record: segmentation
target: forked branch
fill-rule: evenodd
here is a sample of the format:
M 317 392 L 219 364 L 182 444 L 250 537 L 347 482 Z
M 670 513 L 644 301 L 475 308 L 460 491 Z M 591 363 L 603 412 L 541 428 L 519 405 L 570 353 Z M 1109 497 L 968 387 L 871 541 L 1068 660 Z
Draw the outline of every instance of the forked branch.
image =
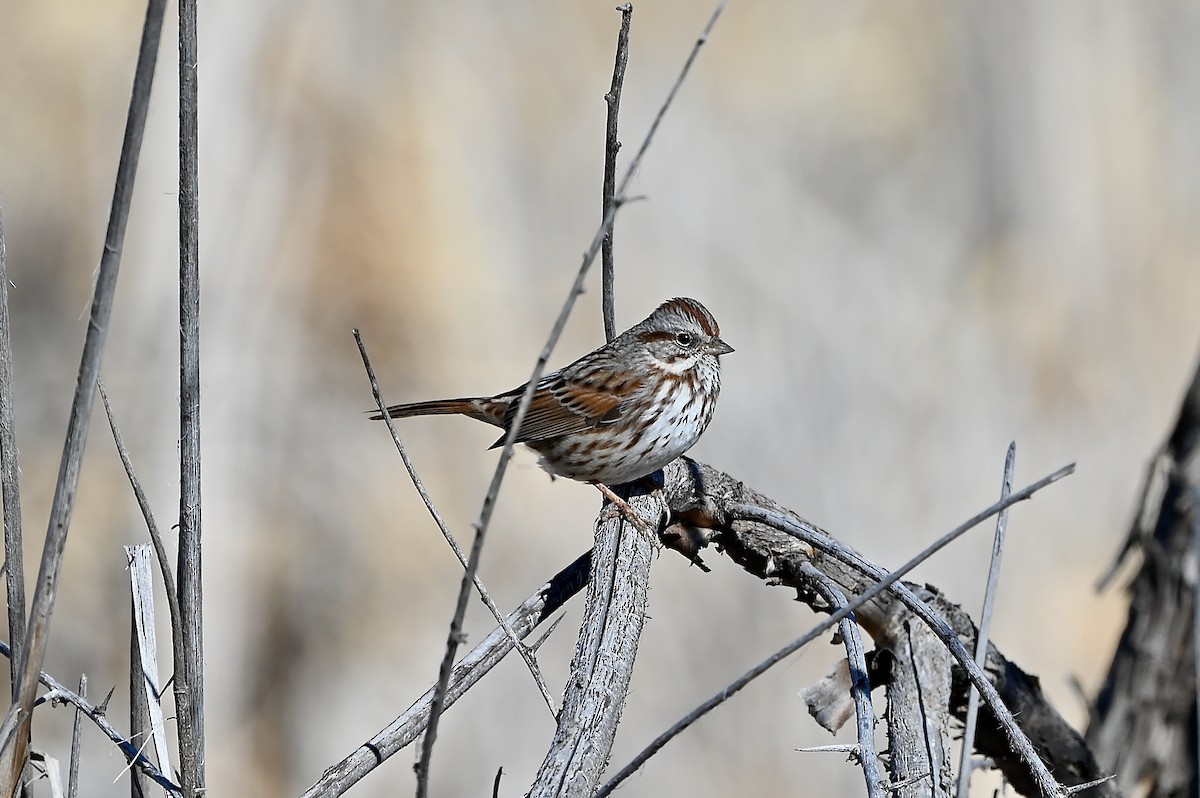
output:
M 709 702 L 678 728 L 685 728 L 760 673 L 853 612 L 858 623 L 879 640 L 913 617 L 887 587 L 903 574 L 903 568 L 881 582 L 764 523 L 737 519 L 749 506 L 804 522 L 785 508 L 727 474 L 684 457 L 666 467 L 660 489 L 668 514 L 662 525 L 664 538 L 694 560 L 699 549 L 713 542 L 751 574 L 796 589 L 800 598 L 813 603 L 815 594 L 805 589 L 807 568 L 815 567 L 847 593 L 847 605 Z M 986 673 L 998 693 L 1059 783 L 1078 784 L 1103 777 L 1079 737 L 1046 701 L 1037 684 L 989 644 Z M 424 727 L 430 694 L 304 792 L 305 798 L 339 795 L 382 761 L 414 740 Z M 1004 735 L 999 734 L 987 713 L 976 748 L 993 759 L 1014 785 L 1028 794 L 1037 794 L 1028 766 L 1012 752 Z M 507 637 L 499 629 L 455 668 L 453 697 L 460 695 L 512 647 Z M 938 541 L 904 567 L 908 569 L 973 526 L 1071 472 L 1067 467 L 993 505 Z M 963 644 L 973 644 L 975 629 L 969 617 L 942 597 L 925 590 L 906 588 L 939 615 Z M 953 714 L 961 720 L 965 715 L 968 682 L 957 669 L 952 685 Z M 673 736 L 674 732 L 661 738 L 600 792 L 604 795 Z M 511 615 L 509 621 L 521 637 L 534 627 Z M 1117 795 L 1105 784 L 1093 788 L 1097 796 Z

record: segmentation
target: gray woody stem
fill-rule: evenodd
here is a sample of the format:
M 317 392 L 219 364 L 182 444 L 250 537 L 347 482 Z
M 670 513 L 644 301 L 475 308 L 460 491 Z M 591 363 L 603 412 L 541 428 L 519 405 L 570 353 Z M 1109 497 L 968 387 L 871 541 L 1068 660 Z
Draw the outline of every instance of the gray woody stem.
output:
M 8 308 L 8 280 L 2 211 L 0 207 L 0 493 L 3 503 L 4 543 L 8 614 L 8 627 L 15 654 L 10 663 L 10 675 L 13 700 L 18 699 L 19 675 L 19 661 L 23 653 L 23 638 L 26 620 L 22 525 L 19 480 L 18 452 L 16 443 L 13 393 L 15 384 L 13 374 L 11 335 Z
M 649 569 L 656 543 L 606 504 L 596 525 L 590 587 L 578 642 L 556 733 L 529 796 L 592 796 L 608 761 L 628 689 L 644 619 L 649 583 Z M 658 520 L 665 517 L 668 509 L 662 495 L 657 492 L 632 498 L 629 504 L 649 528 L 658 528 Z
M 202 625 L 200 396 L 198 167 L 197 0 L 179 0 L 179 213 L 180 243 L 179 258 L 180 358 L 180 500 L 177 581 L 181 627 L 182 656 L 175 662 L 175 689 L 181 776 L 186 798 L 194 798 L 205 791 L 203 642 Z
M 104 345 L 115 294 L 117 277 L 147 114 L 166 0 L 150 0 L 144 21 L 105 241 L 100 260 L 89 318 L 43 551 L 24 639 L 25 651 L 20 660 L 19 691 L 3 726 L 9 732 L 0 743 L 0 795 L 12 795 L 17 788 L 25 760 L 29 726 L 40 670 L 45 654 L 69 524 L 74 503 Z
M 622 18 L 618 39 L 613 74 L 609 91 L 605 96 L 607 107 L 605 153 L 602 199 L 602 218 L 607 219 L 615 203 L 617 156 L 621 146 L 618 137 L 618 123 L 620 100 L 629 54 L 629 38 L 631 18 L 634 9 L 628 2 L 616 8 L 621 12 Z M 602 248 L 602 309 L 606 341 L 612 341 L 617 335 L 615 316 L 615 267 L 613 249 L 613 231 L 610 225 L 604 237 Z

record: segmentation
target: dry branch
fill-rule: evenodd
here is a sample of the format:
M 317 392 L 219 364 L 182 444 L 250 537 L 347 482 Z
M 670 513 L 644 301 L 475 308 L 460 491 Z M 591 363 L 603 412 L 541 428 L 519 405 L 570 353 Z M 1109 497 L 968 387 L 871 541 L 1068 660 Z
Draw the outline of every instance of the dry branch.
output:
M 983 511 L 936 540 L 902 566 L 881 579 L 876 579 L 839 609 L 833 610 L 828 618 L 760 663 L 696 708 L 656 739 L 599 790 L 597 798 L 609 794 L 669 741 L 713 709 L 728 700 L 750 682 L 851 614 L 889 591 L 904 575 L 969 529 L 1015 502 L 1029 498 L 1037 491 L 1072 472 L 1074 466 L 1068 466 L 1028 486 L 1007 499 Z M 673 508 L 672 523 L 662 534 L 665 543 L 676 548 L 694 563 L 699 563 L 699 552 L 717 533 L 714 528 L 704 529 L 699 526 L 715 523 L 720 515 L 728 520 L 735 513 L 764 513 L 786 523 L 789 519 L 779 511 L 756 505 L 733 503 L 724 508 L 707 508 L 701 486 L 678 507 Z M 805 691 L 805 699 L 818 722 L 832 730 L 840 726 L 852 710 L 829 706 L 832 695 L 843 704 L 850 698 L 850 679 L 848 670 L 827 677 L 819 689 Z M 685 458 L 665 468 L 669 481 L 674 469 L 681 466 L 696 479 L 703 481 L 702 469 L 709 471 L 730 482 L 729 477 Z M 800 560 L 795 574 L 800 580 L 809 579 L 813 568 L 806 560 L 814 554 L 812 548 L 801 542 Z M 811 525 L 805 525 L 820 537 L 827 548 L 841 548 L 844 559 L 856 557 L 852 551 L 834 542 Z M 746 491 L 743 498 L 760 500 L 774 509 L 780 506 L 752 491 Z M 777 565 L 769 558 L 762 572 L 775 574 Z M 862 567 L 852 570 L 855 574 L 870 576 L 872 569 Z M 802 586 L 799 593 L 811 602 L 814 595 Z M 835 568 L 843 564 L 836 558 L 830 561 Z M 818 604 L 814 609 L 832 609 Z M 803 523 L 798 516 L 793 516 L 799 525 Z
M 622 17 L 617 43 L 613 75 L 609 91 L 604 98 L 607 105 L 604 172 L 602 194 L 602 218 L 607 219 L 612 211 L 616 197 L 616 179 L 617 157 L 621 145 L 618 139 L 618 124 L 620 100 L 629 54 L 629 38 L 631 19 L 633 11 L 632 5 L 625 3 L 617 8 Z M 612 341 L 617 335 L 615 316 L 615 267 L 613 249 L 613 230 L 610 224 L 602 243 L 602 312 L 606 341 Z
M 1017 719 L 1022 729 L 1060 784 L 1075 786 L 1111 775 L 1098 765 L 1082 736 L 1066 722 L 1045 697 L 1037 677 L 1029 674 L 1003 656 L 993 644 L 989 644 L 986 672 L 1007 707 Z M 990 758 L 1013 787 L 1023 795 L 1038 795 L 1028 771 L 1014 755 L 991 712 L 981 706 L 974 750 L 982 756 Z M 966 643 L 973 646 L 977 629 L 967 612 L 944 597 L 927 588 L 916 591 Z M 969 685 L 962 671 L 956 667 L 952 673 L 952 711 L 957 721 L 965 720 Z M 1107 782 L 1080 794 L 1089 798 L 1114 798 L 1122 794 L 1117 785 Z
M 71 518 L 104 345 L 115 294 L 117 278 L 152 85 L 165 4 L 164 0 L 150 0 L 144 21 L 106 235 L 100 261 L 68 425 L 40 566 L 23 642 L 26 647 L 20 661 L 19 691 L 4 721 L 5 734 L 0 745 L 0 796 L 11 796 L 18 788 L 26 754 L 29 724 L 41 666 L 44 659 L 69 524 Z
M 1120 639 L 1087 732 L 1087 741 L 1123 790 L 1132 791 L 1137 784 L 1149 784 L 1149 798 L 1195 795 L 1199 779 L 1197 753 L 1196 562 L 1200 521 L 1200 367 L 1199 363 L 1171 434 L 1151 466 L 1142 503 L 1118 561 L 1135 552 L 1141 553 L 1141 564 L 1129 588 L 1131 595 L 1127 624 Z
M 23 653 L 23 638 L 26 620 L 22 525 L 19 482 L 18 452 L 15 433 L 14 386 L 11 333 L 8 306 L 8 280 L 2 209 L 0 207 L 0 498 L 3 504 L 4 544 L 9 636 L 13 643 L 15 655 L 10 662 L 10 675 L 13 701 L 17 700 L 19 684 L 18 674 L 19 661 Z
M 71 690 L 52 676 L 44 672 L 39 672 L 39 682 L 49 689 L 49 693 L 38 700 L 38 704 L 46 701 L 68 703 L 74 706 L 92 721 L 101 731 L 121 752 L 130 766 L 138 768 L 157 784 L 173 795 L 180 795 L 180 787 L 174 783 L 165 775 L 131 742 L 129 737 L 121 735 L 107 719 L 107 706 L 108 698 L 99 706 L 90 703 L 85 697 Z M 0 641 L 0 656 L 11 657 L 11 649 L 6 642 Z
M 167 599 L 176 658 L 182 650 L 181 623 L 178 595 L 168 553 L 145 492 L 137 475 L 130 456 L 124 442 L 102 380 L 98 380 L 97 387 L 103 402 L 117 452 L 146 525 L 159 565 Z
M 142 673 L 142 663 L 143 655 L 138 630 L 138 620 L 139 610 L 137 597 L 133 598 L 132 604 L 130 639 L 129 685 L 129 723 L 130 739 L 139 743 L 150 740 L 152 727 L 149 718 L 151 712 L 144 687 L 146 681 Z M 149 795 L 149 781 L 137 770 L 130 771 L 131 786 L 130 791 L 132 798 Z M 129 558 L 129 547 L 125 547 Z M 76 717 L 78 723 L 78 711 Z
M 685 457 L 665 467 L 661 489 L 668 511 L 663 538 L 678 547 L 684 542 L 699 548 L 714 542 L 745 570 L 761 578 L 796 589 L 799 597 L 823 611 L 830 609 L 806 587 L 805 565 L 809 562 L 854 598 L 848 605 L 858 621 L 877 641 L 894 639 L 914 617 L 895 596 L 878 590 L 873 579 L 773 528 L 755 522 L 734 520 L 732 508 L 749 504 L 798 518 L 781 506 L 728 475 Z M 1045 700 L 1036 681 L 1005 659 L 993 645 L 988 646 L 987 673 L 1006 706 L 1016 714 L 1021 728 L 1060 783 L 1079 784 L 1102 777 L 1081 738 Z M 303 795 L 307 798 L 340 794 L 377 765 L 416 738 L 424 727 L 432 690 L 407 713 L 329 772 Z M 1012 751 L 989 711 L 982 713 L 977 751 L 992 758 L 1013 784 L 1025 794 L 1037 794 L 1027 767 Z M 498 629 L 454 670 L 455 698 L 502 658 L 511 645 Z M 911 586 L 919 597 L 935 609 L 964 644 L 973 645 L 976 629 L 967 615 L 936 593 Z M 968 682 L 957 667 L 952 673 L 951 712 L 960 722 L 965 716 Z M 1070 472 L 1066 468 L 1011 496 L 1009 503 L 1029 498 L 1034 490 Z M 508 619 L 521 637 L 534 626 L 515 614 Z M 1112 797 L 1120 794 L 1111 784 L 1100 784 L 1087 795 Z M 963 525 L 962 529 L 1000 511 L 1008 503 L 999 503 Z M 792 647 L 772 658 L 759 672 L 796 649 Z M 598 793 L 605 794 L 621 779 L 618 775 Z M 950 534 L 929 548 L 935 549 L 951 538 Z M 694 559 L 696 548 L 684 553 Z M 645 759 L 631 763 L 630 772 Z M 815 639 L 812 633 L 800 641 Z
M 418 494 L 438 529 L 465 571 L 469 569 L 469 563 L 428 492 L 396 430 L 394 421 L 387 411 L 374 370 L 359 329 L 354 329 L 353 333 L 379 414 L 378 418 L 384 422 L 395 447 Z M 522 644 L 516 634 L 506 623 L 497 606 L 480 578 L 476 574 L 471 580 L 485 605 L 512 642 L 514 647 L 525 662 L 552 716 L 557 716 L 557 709 L 532 651 Z
M 887 684 L 888 765 L 894 787 L 892 791 L 897 798 L 921 798 L 950 795 L 951 779 L 949 736 L 950 718 L 951 658 L 947 650 L 929 628 L 913 621 L 905 621 L 902 634 L 889 642 L 890 673 Z
M 67 798 L 77 798 L 79 782 L 79 771 L 81 751 L 82 710 L 76 707 L 73 720 L 67 794 Z M 80 676 L 78 695 L 86 700 L 87 690 L 87 678 L 85 674 Z
M 983 604 L 980 615 L 977 639 L 974 647 L 975 661 L 980 668 L 985 667 L 991 617 L 996 595 L 1008 513 L 1005 509 L 998 515 Z M 971 763 L 979 705 L 979 692 L 972 686 L 969 696 L 960 756 L 957 792 L 958 798 L 967 798 L 972 769 Z M 1007 452 L 1000 499 L 1005 499 L 1011 494 L 1017 444 L 1011 442 Z
M 180 435 L 180 492 L 177 581 L 182 651 L 175 651 L 174 678 L 181 777 L 186 798 L 202 795 L 205 790 L 204 673 L 201 532 L 200 359 L 198 147 L 198 67 L 197 0 L 180 0 L 178 4 L 179 88 L 179 181 Z
M 694 543 L 714 542 L 753 575 L 802 590 L 802 564 L 808 560 L 850 594 L 858 595 L 871 587 L 872 579 L 825 554 L 817 552 L 787 534 L 757 522 L 735 520 L 731 508 L 740 505 L 755 505 L 799 519 L 773 501 L 728 475 L 685 457 L 666 467 L 665 489 L 673 520 L 681 525 L 682 537 Z M 1024 674 L 989 644 L 988 673 L 1005 704 L 1018 715 L 1018 722 L 1059 783 L 1076 784 L 1103 776 L 1080 737 L 1045 700 L 1035 680 Z M 856 612 L 860 624 L 878 641 L 895 634 L 912 616 L 892 594 L 882 594 Z M 1026 794 L 1038 794 L 1030 785 L 1028 768 L 1019 761 L 1008 744 L 982 734 L 976 749 L 994 758 L 1009 780 Z M 974 644 L 975 630 L 968 617 L 948 602 L 935 602 L 935 607 L 967 646 Z M 966 683 L 964 679 L 961 704 L 954 708 L 955 716 L 961 720 L 966 706 Z M 1117 795 L 1115 789 L 1102 785 L 1091 795 Z M 991 713 L 984 713 L 983 726 L 992 726 Z M 802 591 L 799 598 L 811 601 Z M 931 594 L 917 590 L 928 599 Z
M 325 798 L 342 794 L 388 758 L 414 741 L 427 726 L 436 686 L 431 688 L 390 724 L 338 763 L 326 770 L 318 780 L 302 794 L 301 798 Z M 507 622 L 522 640 L 573 596 L 581 590 L 587 582 L 591 559 L 590 552 L 579 558 L 550 580 L 505 618 Z M 457 663 L 453 668 L 446 695 L 446 708 L 450 706 L 502 659 L 512 648 L 512 640 L 499 626 Z
M 855 748 L 856 754 L 864 773 L 868 798 L 878 798 L 882 795 L 877 753 L 874 741 L 874 728 L 875 718 L 870 696 L 871 690 L 859 628 L 852 614 L 839 621 L 839 632 L 847 652 L 845 692 L 849 694 L 853 701 L 857 723 L 858 744 Z M 848 603 L 842 591 L 830 580 L 809 564 L 804 570 L 814 591 L 835 611 L 848 607 Z
M 651 559 L 657 543 L 616 512 L 616 506 L 607 502 L 596 525 L 590 584 L 584 616 L 556 734 L 530 792 L 529 796 L 592 796 L 609 757 L 628 690 L 645 614 Z M 628 501 L 646 527 L 656 528 L 667 512 L 663 497 L 656 491 L 635 496 Z

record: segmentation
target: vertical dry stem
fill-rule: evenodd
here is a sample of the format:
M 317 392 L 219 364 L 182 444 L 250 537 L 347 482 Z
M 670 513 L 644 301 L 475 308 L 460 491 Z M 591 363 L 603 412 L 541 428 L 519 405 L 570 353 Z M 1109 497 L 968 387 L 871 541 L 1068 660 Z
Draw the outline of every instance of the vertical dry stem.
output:
M 601 774 L 608 761 L 628 689 L 644 619 L 649 583 L 649 573 L 655 542 L 622 517 L 610 503 L 597 523 L 589 589 L 579 638 L 556 734 L 529 796 L 593 796 Z M 630 503 L 649 528 L 657 528 L 656 520 L 665 516 L 666 504 L 660 492 L 632 498 Z
M 143 28 L 104 247 L 101 256 L 61 462 L 37 580 L 24 639 L 26 649 L 20 660 L 19 689 L 5 725 L 11 732 L 0 744 L 0 795 L 12 795 L 18 785 L 27 750 L 28 729 L 40 671 L 45 654 L 62 561 L 95 394 L 95 388 L 111 311 L 152 85 L 165 4 L 164 0 L 149 0 Z
M 602 218 L 608 218 L 615 200 L 617 156 L 621 146 L 618 137 L 618 123 L 620 100 L 629 54 L 629 34 L 633 8 L 628 2 L 616 8 L 623 14 L 618 38 L 613 75 L 609 91 L 605 96 L 607 108 L 605 155 L 602 200 Z M 617 335 L 615 316 L 615 267 L 613 249 L 613 228 L 609 226 L 602 243 L 602 309 L 606 341 L 612 341 Z
M 175 663 L 175 685 L 179 735 L 181 774 L 185 797 L 199 796 L 205 788 L 204 712 L 201 540 L 199 327 L 198 196 L 198 148 L 197 35 L 196 0 L 179 0 L 179 94 L 180 356 L 180 495 L 178 581 L 182 649 Z
M 8 281 L 2 210 L 0 208 L 0 495 L 2 495 L 9 636 L 14 652 L 9 664 L 13 699 L 18 697 L 18 667 L 24 648 L 23 638 L 26 621 L 22 526 L 21 522 L 18 455 L 15 436 L 14 385 L 10 323 L 8 309 Z

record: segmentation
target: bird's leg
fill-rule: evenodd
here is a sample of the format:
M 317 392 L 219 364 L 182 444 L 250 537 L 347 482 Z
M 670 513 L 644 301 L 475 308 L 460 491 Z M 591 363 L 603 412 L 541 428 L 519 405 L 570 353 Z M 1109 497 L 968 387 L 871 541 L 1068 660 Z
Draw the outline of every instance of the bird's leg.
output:
M 603 483 L 599 482 L 590 483 L 595 486 L 629 521 L 641 531 L 646 534 L 650 533 L 648 524 L 641 518 L 627 501 L 615 493 L 613 490 Z

